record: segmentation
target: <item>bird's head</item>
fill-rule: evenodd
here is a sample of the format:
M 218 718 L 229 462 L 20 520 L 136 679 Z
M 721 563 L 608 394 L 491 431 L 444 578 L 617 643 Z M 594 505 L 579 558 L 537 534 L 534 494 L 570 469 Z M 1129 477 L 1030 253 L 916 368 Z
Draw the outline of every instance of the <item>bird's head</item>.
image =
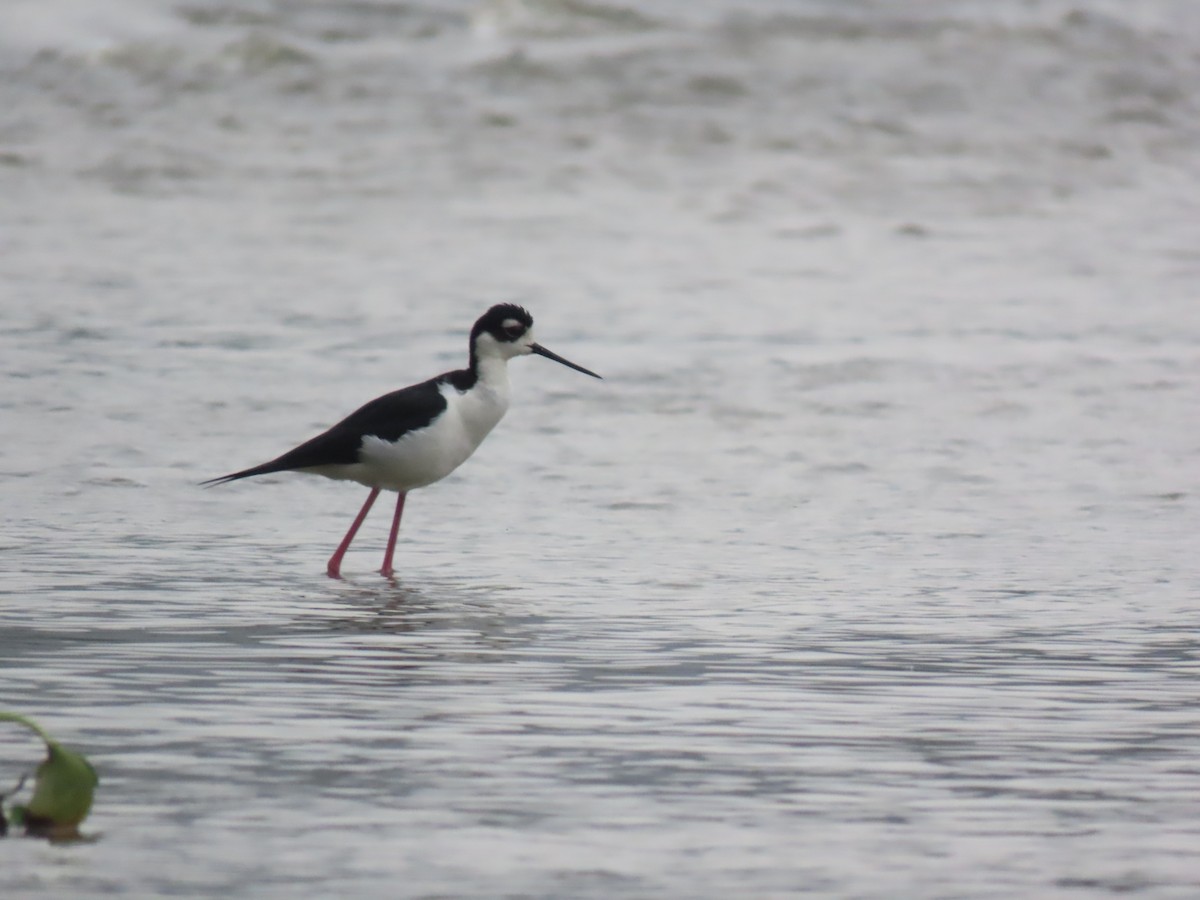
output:
M 521 355 L 537 354 L 550 359 L 595 378 L 600 376 L 549 351 L 534 340 L 532 316 L 523 308 L 514 304 L 499 304 L 490 308 L 473 326 L 471 334 L 471 345 L 473 360 L 500 359 L 505 361 Z

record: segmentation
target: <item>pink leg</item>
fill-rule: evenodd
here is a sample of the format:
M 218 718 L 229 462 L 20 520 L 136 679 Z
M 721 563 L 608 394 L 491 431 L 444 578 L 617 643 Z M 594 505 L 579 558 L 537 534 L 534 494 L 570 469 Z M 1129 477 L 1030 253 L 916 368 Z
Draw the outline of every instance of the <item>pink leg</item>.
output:
M 332 578 L 340 578 L 341 562 L 354 537 L 359 529 L 380 492 L 380 488 L 373 488 L 341 543 L 329 560 L 327 566 L 327 575 Z
M 381 572 L 386 577 L 391 578 L 394 574 L 392 562 L 406 496 L 406 492 L 399 492 L 395 511 Z

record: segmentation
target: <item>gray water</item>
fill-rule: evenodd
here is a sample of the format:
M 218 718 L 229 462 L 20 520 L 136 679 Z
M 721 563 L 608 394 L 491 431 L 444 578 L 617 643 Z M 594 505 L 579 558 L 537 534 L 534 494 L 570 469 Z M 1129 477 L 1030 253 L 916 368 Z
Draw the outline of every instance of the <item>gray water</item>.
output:
M 0 707 L 27 713 L 93 760 L 102 779 L 85 844 L 0 841 L 4 896 L 293 897 L 1200 897 L 1200 297 L 1200 7 L 1189 0 L 844 2 L 309 2 L 8 0 L 0 9 Z M 528 305 L 544 345 L 606 376 L 600 383 L 537 358 L 512 363 L 514 408 L 477 454 L 451 478 L 409 498 L 393 584 L 378 576 L 389 507 L 369 519 L 336 582 L 322 569 L 366 491 L 291 474 L 202 491 L 196 482 L 276 455 L 378 394 L 463 364 L 470 322 L 499 300 Z M 0 781 L 7 786 L 40 752 L 21 732 L 0 731 Z

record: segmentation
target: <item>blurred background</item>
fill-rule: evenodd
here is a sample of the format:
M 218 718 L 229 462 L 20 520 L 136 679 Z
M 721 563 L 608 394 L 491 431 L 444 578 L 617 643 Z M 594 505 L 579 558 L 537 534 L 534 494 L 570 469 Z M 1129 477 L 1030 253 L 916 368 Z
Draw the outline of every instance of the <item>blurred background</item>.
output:
M 101 769 L 91 846 L 0 845 L 11 890 L 243 896 L 349 895 L 610 896 L 820 893 L 832 896 L 1190 896 L 1198 886 L 1197 535 L 1200 523 L 1200 5 L 1188 0 L 656 0 L 626 4 L 596 0 L 6 0 L 0 7 L 0 706 L 32 715 Z M 322 566 L 363 498 L 359 488 L 288 475 L 203 492 L 195 482 L 271 458 L 377 395 L 463 364 L 471 322 L 500 300 L 528 306 L 543 344 L 606 377 L 602 384 L 537 359 L 515 361 L 510 415 L 458 474 L 409 500 L 394 585 L 377 578 L 385 516 L 368 521 L 335 584 Z M 24 736 L 2 734 L 0 760 L 28 758 Z

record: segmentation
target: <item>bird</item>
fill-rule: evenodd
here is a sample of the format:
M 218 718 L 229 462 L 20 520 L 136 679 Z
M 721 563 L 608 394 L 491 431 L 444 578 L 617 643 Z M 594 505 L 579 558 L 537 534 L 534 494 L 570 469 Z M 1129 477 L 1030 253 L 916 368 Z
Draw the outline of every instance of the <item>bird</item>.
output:
M 508 361 L 519 356 L 538 355 L 595 378 L 601 376 L 546 349 L 534 340 L 532 315 L 519 305 L 503 303 L 492 306 L 475 322 L 470 332 L 468 366 L 374 398 L 322 433 L 265 463 L 201 482 L 205 486 L 220 485 L 256 476 L 291 471 L 356 482 L 371 491 L 325 568 L 329 577 L 339 579 L 344 555 L 381 491 L 395 491 L 397 500 L 380 574 L 394 578 L 394 552 L 407 493 L 444 479 L 471 456 L 504 415 L 509 405 Z

